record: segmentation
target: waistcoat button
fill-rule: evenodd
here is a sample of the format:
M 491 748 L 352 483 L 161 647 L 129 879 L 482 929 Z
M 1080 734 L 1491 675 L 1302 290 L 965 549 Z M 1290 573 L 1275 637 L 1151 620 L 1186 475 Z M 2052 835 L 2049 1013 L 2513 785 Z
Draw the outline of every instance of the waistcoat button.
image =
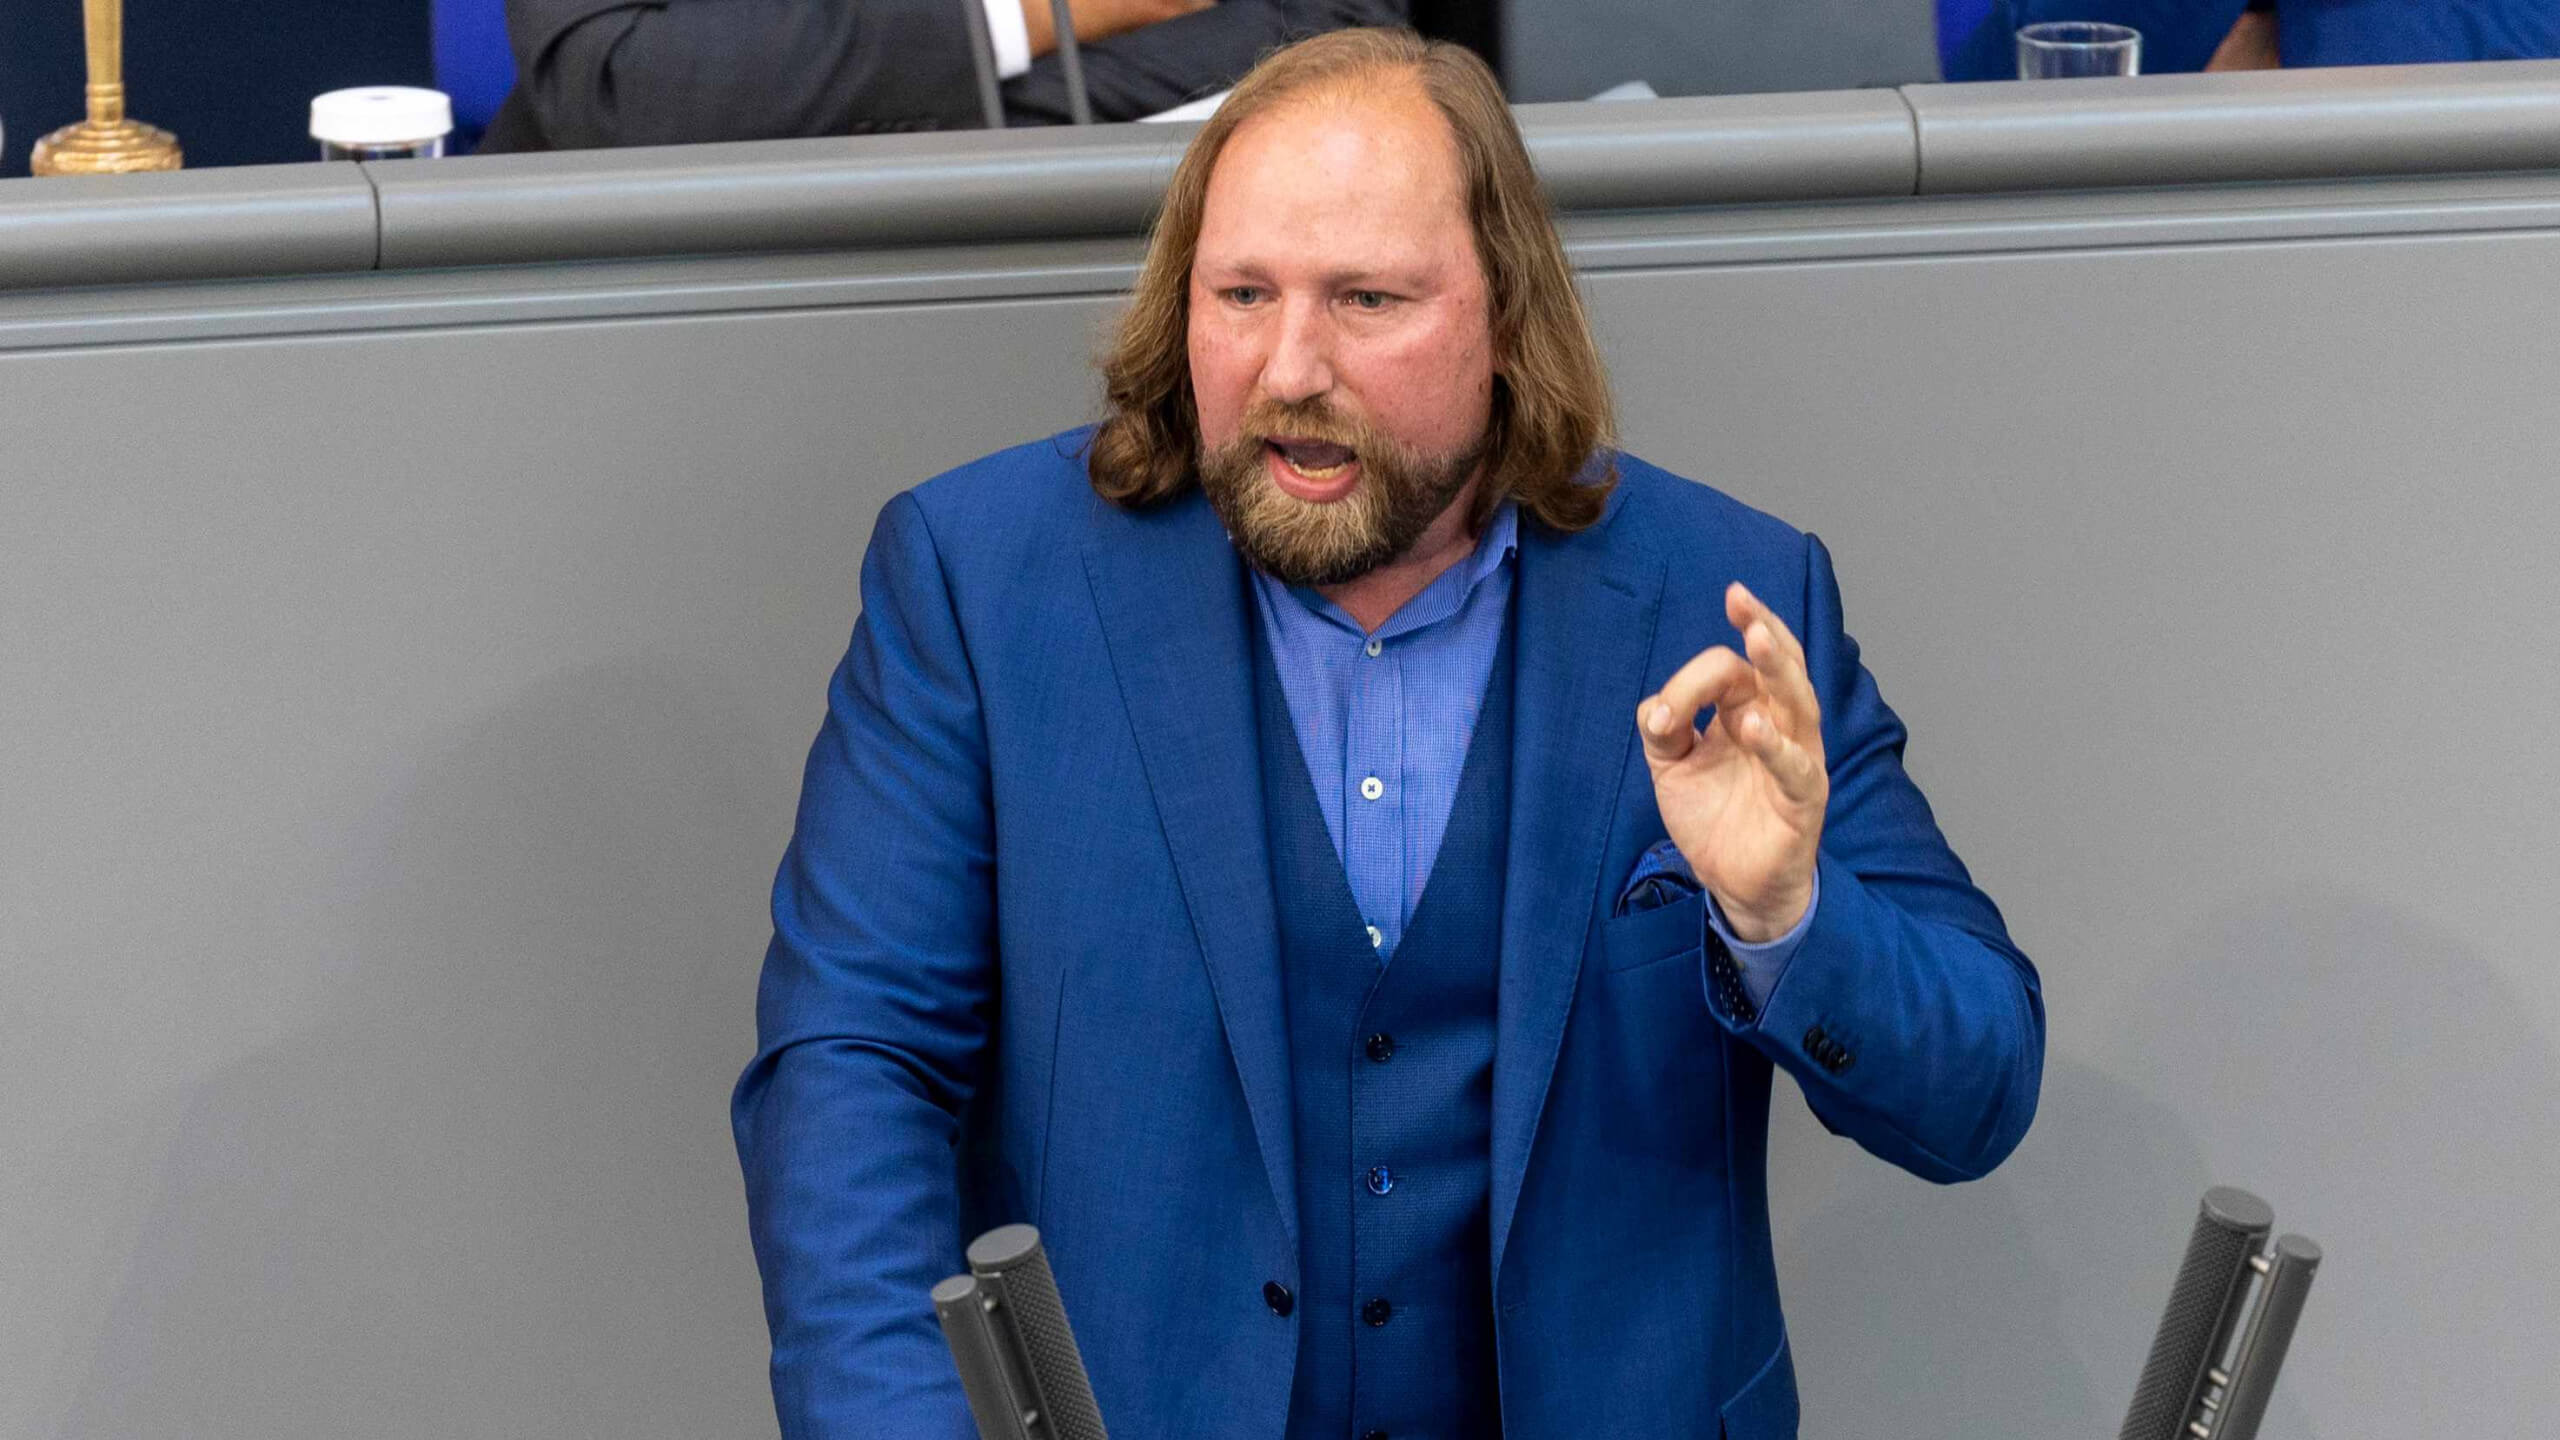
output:
M 1377 1166 L 1367 1171 L 1366 1180 L 1368 1188 L 1374 1195 L 1383 1196 L 1391 1192 L 1397 1180 L 1387 1166 Z
M 1366 1056 L 1373 1062 L 1383 1063 L 1389 1060 L 1395 1052 L 1395 1042 L 1391 1035 L 1381 1032 L 1368 1037 L 1365 1049 Z
M 1361 1312 L 1363 1320 L 1372 1327 L 1379 1327 L 1387 1324 L 1393 1313 L 1393 1307 L 1387 1299 L 1381 1297 L 1368 1300 L 1363 1307 Z

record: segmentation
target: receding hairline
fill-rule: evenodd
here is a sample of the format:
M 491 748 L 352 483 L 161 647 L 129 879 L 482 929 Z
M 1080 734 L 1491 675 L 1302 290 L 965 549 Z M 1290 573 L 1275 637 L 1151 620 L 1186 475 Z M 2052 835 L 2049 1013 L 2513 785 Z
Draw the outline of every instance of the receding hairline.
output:
M 1308 76 L 1300 84 L 1262 97 L 1252 113 L 1239 119 L 1220 140 L 1211 161 L 1211 176 L 1240 136 L 1264 123 L 1304 109 L 1338 113 L 1412 106 L 1433 116 L 1455 159 L 1461 156 L 1456 123 L 1433 94 L 1421 62 L 1382 58 L 1348 71 Z
M 1381 94 L 1372 84 L 1381 80 L 1407 90 L 1413 98 L 1430 101 L 1423 60 L 1392 57 L 1363 58 L 1350 68 L 1305 76 L 1297 83 L 1268 95 L 1256 116 L 1301 103 L 1318 102 L 1358 102 Z
M 1292 114 L 1316 109 L 1333 116 L 1362 111 L 1427 115 L 1431 119 L 1431 133 L 1438 135 L 1462 219 L 1469 211 L 1470 174 L 1466 147 L 1457 121 L 1432 92 L 1422 63 L 1383 58 L 1351 71 L 1308 77 L 1302 85 L 1260 98 L 1252 113 L 1237 120 L 1226 134 L 1219 137 L 1199 186 L 1203 220 L 1207 198 L 1238 140 L 1270 121 L 1284 120 Z M 1193 235 L 1186 269 L 1198 263 L 1198 235 Z M 1482 244 L 1469 223 L 1471 242 L 1480 253 Z M 1383 76 L 1389 89 L 1376 84 Z M 1480 267 L 1486 258 L 1478 252 Z

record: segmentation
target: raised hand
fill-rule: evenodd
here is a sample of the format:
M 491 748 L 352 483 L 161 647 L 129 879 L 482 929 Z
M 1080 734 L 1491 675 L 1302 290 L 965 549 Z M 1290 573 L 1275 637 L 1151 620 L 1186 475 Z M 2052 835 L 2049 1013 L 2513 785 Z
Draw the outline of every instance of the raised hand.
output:
M 1658 806 L 1670 836 L 1741 940 L 1759 942 L 1782 936 L 1801 919 L 1809 902 L 1829 790 L 1819 710 L 1800 643 L 1780 618 L 1738 582 L 1725 595 L 1727 617 L 1744 638 L 1745 654 L 1717 645 L 1688 660 L 1659 692 L 1641 701 L 1636 714 Z

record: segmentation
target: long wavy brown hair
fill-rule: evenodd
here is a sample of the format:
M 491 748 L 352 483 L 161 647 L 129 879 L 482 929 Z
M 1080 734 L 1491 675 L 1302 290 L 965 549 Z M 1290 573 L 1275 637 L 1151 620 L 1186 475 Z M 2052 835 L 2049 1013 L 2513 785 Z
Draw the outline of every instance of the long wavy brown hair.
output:
M 1412 75 L 1447 121 L 1459 154 L 1476 250 L 1487 281 L 1497 368 L 1476 519 L 1479 523 L 1505 497 L 1556 530 L 1577 531 L 1598 520 L 1616 476 L 1607 452 L 1613 429 L 1609 387 L 1544 192 L 1493 73 L 1469 50 L 1395 28 L 1333 31 L 1274 51 L 1243 78 L 1191 143 L 1171 180 L 1128 308 L 1101 363 L 1108 411 L 1086 455 L 1096 492 L 1132 510 L 1163 504 L 1193 487 L 1199 438 L 1188 360 L 1188 297 L 1208 183 L 1224 144 L 1242 124 L 1284 100 L 1316 91 L 1350 91 L 1387 73 Z

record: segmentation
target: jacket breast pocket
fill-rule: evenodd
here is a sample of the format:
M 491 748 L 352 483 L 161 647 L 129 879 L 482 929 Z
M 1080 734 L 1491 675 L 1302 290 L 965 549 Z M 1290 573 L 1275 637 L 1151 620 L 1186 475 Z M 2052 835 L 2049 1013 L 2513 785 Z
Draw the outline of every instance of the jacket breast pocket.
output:
M 1697 958 L 1703 946 L 1706 920 L 1703 892 L 1693 892 L 1664 905 L 1611 918 L 1603 923 L 1601 940 L 1605 970 L 1614 973 L 1635 970 L 1685 957 Z

